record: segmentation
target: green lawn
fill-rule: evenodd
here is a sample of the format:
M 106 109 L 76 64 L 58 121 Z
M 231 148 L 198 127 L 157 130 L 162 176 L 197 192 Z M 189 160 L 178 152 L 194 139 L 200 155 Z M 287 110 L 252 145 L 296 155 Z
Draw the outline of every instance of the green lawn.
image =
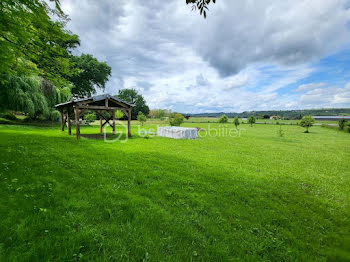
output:
M 282 126 L 286 136 L 278 137 L 278 125 L 261 125 L 242 125 L 241 137 L 208 136 L 195 140 L 175 140 L 157 137 L 145 138 L 137 136 L 137 125 L 132 126 L 133 137 L 126 142 L 105 143 L 103 139 L 76 138 L 60 131 L 58 127 L 40 127 L 0 125 L 0 261 L 192 261 L 225 261 L 229 260 L 252 261 L 350 261 L 350 134 L 320 127 L 312 127 L 310 134 L 305 134 L 300 126 Z M 97 134 L 99 129 L 95 127 L 82 127 L 81 134 Z M 185 126 L 200 126 L 208 131 L 208 124 L 186 123 Z M 222 129 L 217 123 L 210 126 Z M 146 124 L 145 128 L 156 127 Z

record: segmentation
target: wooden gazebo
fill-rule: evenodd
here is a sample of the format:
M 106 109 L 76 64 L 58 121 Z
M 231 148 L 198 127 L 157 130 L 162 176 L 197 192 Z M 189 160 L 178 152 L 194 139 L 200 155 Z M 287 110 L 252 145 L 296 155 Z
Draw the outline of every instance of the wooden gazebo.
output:
M 108 94 L 99 95 L 88 98 L 80 99 L 73 100 L 65 103 L 58 104 L 55 106 L 61 113 L 61 130 L 64 131 L 64 127 L 67 123 L 68 130 L 68 134 L 71 135 L 71 124 L 70 114 L 75 113 L 76 131 L 76 135 L 78 140 L 80 137 L 80 116 L 84 111 L 89 110 L 97 112 L 100 117 L 100 133 L 102 133 L 103 126 L 107 124 L 111 126 L 113 130 L 113 134 L 115 134 L 115 114 L 116 110 L 121 110 L 128 118 L 128 137 L 132 136 L 131 135 L 130 131 L 131 113 L 131 109 L 133 105 L 122 100 L 112 96 Z M 102 113 L 104 110 L 110 114 L 110 118 L 107 119 Z

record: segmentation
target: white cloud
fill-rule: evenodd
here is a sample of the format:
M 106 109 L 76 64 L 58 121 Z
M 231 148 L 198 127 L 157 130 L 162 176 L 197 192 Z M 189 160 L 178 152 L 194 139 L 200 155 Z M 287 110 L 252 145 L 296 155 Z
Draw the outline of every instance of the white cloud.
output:
M 301 96 L 300 101 L 306 107 L 347 107 L 350 103 L 350 82 L 342 88 L 337 87 L 317 88 L 309 91 Z
M 298 92 L 306 91 L 311 90 L 313 89 L 322 87 L 326 85 L 326 84 L 322 82 L 320 83 L 312 83 L 299 85 L 297 89 L 295 90 Z
M 249 80 L 247 75 L 245 74 L 238 74 L 233 76 L 225 79 L 225 83 L 224 90 L 230 90 L 244 86 L 248 83 Z
M 131 87 L 136 88 L 144 95 L 151 108 L 169 108 L 184 112 L 223 111 L 236 111 L 268 109 L 297 108 L 310 105 L 325 104 L 324 91 L 319 94 L 307 93 L 325 86 L 316 86 L 323 83 L 299 84 L 298 91 L 308 92 L 300 94 L 293 93 L 281 95 L 279 90 L 289 85 L 299 83 L 317 69 L 310 64 L 335 51 L 344 44 L 349 42 L 350 36 L 347 26 L 350 21 L 350 11 L 345 6 L 347 0 L 287 0 L 283 1 L 275 0 L 258 1 L 244 0 L 222 0 L 211 6 L 207 19 L 203 19 L 197 12 L 191 12 L 191 7 L 179 0 L 166 1 L 158 0 L 151 1 L 131 0 L 61 0 L 63 10 L 70 16 L 69 28 L 80 36 L 82 44 L 79 51 L 92 54 L 112 66 L 112 79 L 108 83 L 106 91 L 110 93 L 117 93 L 118 89 Z M 341 93 L 326 101 L 337 105 L 347 103 L 347 93 Z

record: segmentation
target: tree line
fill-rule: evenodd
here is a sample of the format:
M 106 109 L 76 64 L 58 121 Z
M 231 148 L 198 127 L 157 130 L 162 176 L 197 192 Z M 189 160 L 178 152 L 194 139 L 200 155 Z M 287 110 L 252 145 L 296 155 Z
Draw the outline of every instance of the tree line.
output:
M 273 116 L 278 116 L 279 118 L 288 120 L 290 119 L 299 120 L 303 117 L 308 115 L 329 116 L 350 115 L 350 108 L 330 108 L 328 109 L 316 109 L 294 110 L 279 110 L 257 111 L 247 111 L 240 113 L 226 113 L 222 112 L 216 113 L 207 113 L 189 114 L 185 114 L 194 117 L 221 117 L 224 113 L 227 117 L 232 118 L 236 116 L 240 118 L 247 118 L 252 115 L 259 119 L 267 119 Z

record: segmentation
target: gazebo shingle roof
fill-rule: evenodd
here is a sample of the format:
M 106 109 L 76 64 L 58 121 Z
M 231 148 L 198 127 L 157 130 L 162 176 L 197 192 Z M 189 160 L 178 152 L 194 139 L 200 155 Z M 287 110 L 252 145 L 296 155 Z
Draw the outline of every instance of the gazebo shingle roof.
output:
M 130 107 L 134 106 L 134 104 L 131 104 L 109 94 L 104 94 L 100 95 L 92 96 L 91 97 L 79 99 L 74 99 L 70 101 L 63 103 L 61 103 L 54 106 L 57 108 L 65 106 L 72 104 L 83 102 L 88 102 L 90 101 L 92 105 L 95 102 L 104 101 L 106 98 L 113 101 L 113 100 L 120 103 L 124 104 Z

